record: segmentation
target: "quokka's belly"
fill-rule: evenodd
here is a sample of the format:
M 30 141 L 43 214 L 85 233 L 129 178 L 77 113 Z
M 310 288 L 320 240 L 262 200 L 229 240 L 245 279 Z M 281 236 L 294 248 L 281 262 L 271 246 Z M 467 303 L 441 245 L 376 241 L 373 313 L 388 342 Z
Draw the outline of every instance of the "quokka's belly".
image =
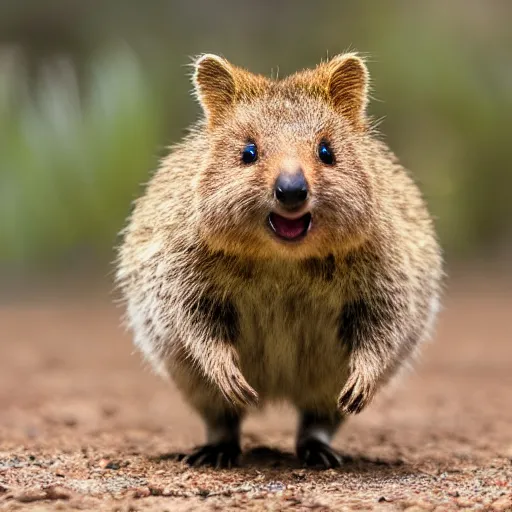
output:
M 285 302 L 250 307 L 241 312 L 240 338 L 238 344 L 241 368 L 250 385 L 254 387 L 261 399 L 277 400 L 284 399 L 305 407 L 324 407 L 328 404 L 334 406 L 338 395 L 347 377 L 347 352 L 338 336 L 338 315 L 327 308 L 318 308 L 313 304 L 305 305 L 291 299 Z

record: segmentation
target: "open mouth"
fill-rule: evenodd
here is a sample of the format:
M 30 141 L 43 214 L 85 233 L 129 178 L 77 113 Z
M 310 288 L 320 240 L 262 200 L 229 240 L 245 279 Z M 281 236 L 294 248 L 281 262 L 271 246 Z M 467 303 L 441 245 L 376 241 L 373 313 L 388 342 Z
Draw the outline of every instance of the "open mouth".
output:
M 275 234 L 280 238 L 287 241 L 294 241 L 302 239 L 307 233 L 311 225 L 311 214 L 307 213 L 299 218 L 293 219 L 282 216 L 276 213 L 272 212 L 269 216 L 268 220 L 270 227 Z

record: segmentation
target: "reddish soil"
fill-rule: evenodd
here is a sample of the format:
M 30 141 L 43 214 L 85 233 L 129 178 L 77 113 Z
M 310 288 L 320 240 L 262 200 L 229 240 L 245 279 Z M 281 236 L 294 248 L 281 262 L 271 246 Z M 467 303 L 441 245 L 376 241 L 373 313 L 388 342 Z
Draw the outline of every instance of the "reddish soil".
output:
M 201 423 L 170 384 L 161 381 L 143 367 L 139 355 L 133 352 L 129 336 L 119 327 L 120 310 L 109 304 L 109 297 L 12 299 L 0 306 L 0 510 L 26 510 L 163 511 L 240 509 L 245 510 L 430 510 L 447 511 L 460 509 L 512 510 L 512 288 L 505 285 L 475 282 L 451 286 L 435 339 L 425 350 L 423 359 L 414 372 L 376 400 L 370 408 L 347 423 L 335 440 L 335 446 L 347 457 L 343 469 L 324 471 L 302 469 L 292 455 L 295 415 L 289 408 L 273 409 L 249 419 L 244 429 L 245 455 L 242 468 L 231 470 L 191 469 L 171 455 L 186 452 L 204 439 Z

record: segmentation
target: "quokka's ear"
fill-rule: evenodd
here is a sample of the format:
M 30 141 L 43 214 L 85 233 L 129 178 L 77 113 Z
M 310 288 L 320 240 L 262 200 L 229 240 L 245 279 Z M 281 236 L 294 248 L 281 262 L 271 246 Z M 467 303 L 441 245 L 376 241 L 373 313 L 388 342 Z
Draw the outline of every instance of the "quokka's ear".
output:
M 224 59 L 212 54 L 205 54 L 198 58 L 194 64 L 195 69 L 193 77 L 193 82 L 198 99 L 205 113 L 209 125 L 214 126 L 221 120 L 230 109 L 234 102 L 236 93 L 236 85 L 232 66 Z
M 199 101 L 205 113 L 208 124 L 210 128 L 218 125 L 233 108 L 237 101 L 248 101 L 261 94 L 265 90 L 269 83 L 268 79 L 232 65 L 225 59 L 213 54 L 205 54 L 198 58 L 194 65 L 195 69 L 193 77 L 194 88 Z
M 361 130 L 366 127 L 366 109 L 368 101 L 369 75 L 367 68 L 363 60 L 355 54 L 343 54 L 335 57 L 325 64 L 327 73 L 327 95 L 335 109 L 339 111 L 352 125 L 356 129 Z

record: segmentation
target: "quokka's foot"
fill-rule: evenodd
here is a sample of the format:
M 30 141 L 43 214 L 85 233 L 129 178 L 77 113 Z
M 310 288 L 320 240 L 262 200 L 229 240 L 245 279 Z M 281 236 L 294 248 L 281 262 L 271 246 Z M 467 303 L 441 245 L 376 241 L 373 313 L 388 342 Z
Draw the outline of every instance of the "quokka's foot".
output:
M 240 444 L 236 443 L 232 443 L 224 442 L 225 443 L 209 444 L 200 447 L 195 451 L 183 460 L 191 466 L 197 467 L 202 466 L 211 466 L 218 469 L 225 468 L 230 468 L 237 465 L 241 454 Z
M 336 468 L 342 466 L 342 458 L 336 451 L 327 444 L 316 439 L 309 439 L 300 443 L 297 448 L 297 455 L 300 461 L 305 465 L 309 467 L 319 467 L 325 469 Z

